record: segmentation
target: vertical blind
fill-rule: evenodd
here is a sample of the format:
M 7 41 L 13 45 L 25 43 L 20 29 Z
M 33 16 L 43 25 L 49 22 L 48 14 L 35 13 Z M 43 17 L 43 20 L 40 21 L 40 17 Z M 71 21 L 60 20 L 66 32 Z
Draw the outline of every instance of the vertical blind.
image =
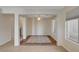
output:
M 78 43 L 79 42 L 78 37 L 78 19 L 72 19 L 65 22 L 65 39 L 70 40 L 71 40 Z

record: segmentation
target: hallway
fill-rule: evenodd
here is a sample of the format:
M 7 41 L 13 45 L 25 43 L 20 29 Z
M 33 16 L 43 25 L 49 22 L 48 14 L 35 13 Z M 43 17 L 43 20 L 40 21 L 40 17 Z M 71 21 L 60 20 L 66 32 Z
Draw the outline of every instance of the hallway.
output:
M 32 36 L 30 37 L 29 37 L 27 41 L 22 42 L 20 47 L 13 47 L 12 45 L 12 41 L 7 43 L 8 44 L 3 45 L 5 46 L 0 47 L 0 51 L 3 52 L 1 51 L 8 52 L 66 52 L 66 51 L 63 47 L 59 46 L 56 46 L 55 42 L 56 43 L 55 39 L 54 41 L 53 39 L 51 43 L 51 39 L 50 41 L 49 38 L 46 36 Z M 53 43 L 53 44 L 52 45 L 52 43 Z M 5 48 L 6 48 L 6 49 L 5 50 Z

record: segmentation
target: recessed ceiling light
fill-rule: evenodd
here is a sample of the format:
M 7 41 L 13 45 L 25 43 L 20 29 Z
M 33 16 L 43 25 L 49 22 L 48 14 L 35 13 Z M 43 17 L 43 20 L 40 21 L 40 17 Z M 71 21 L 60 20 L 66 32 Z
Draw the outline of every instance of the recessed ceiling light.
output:
M 37 20 L 40 21 L 40 17 L 39 16 Z

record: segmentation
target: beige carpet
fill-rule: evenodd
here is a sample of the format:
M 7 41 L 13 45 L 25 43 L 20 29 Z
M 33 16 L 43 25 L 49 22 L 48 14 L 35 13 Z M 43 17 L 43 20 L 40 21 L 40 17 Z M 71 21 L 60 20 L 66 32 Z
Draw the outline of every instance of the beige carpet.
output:
M 32 36 L 25 42 L 28 43 L 51 43 L 51 42 L 47 36 Z
M 8 46 L 10 47 L 0 48 L 0 52 L 66 52 L 66 50 L 62 47 L 50 46 L 26 46 L 14 47 Z
M 59 46 L 60 47 L 49 45 L 37 46 L 34 45 L 34 46 L 29 45 L 31 46 L 28 45 L 26 46 L 21 45 L 20 47 L 14 47 L 13 44 L 12 46 L 10 42 L 5 45 L 0 47 L 0 52 L 66 52 L 66 51 L 63 47 Z
M 2 46 L 0 46 L 0 52 L 66 52 L 66 51 L 63 47 L 54 45 L 22 45 L 18 47 L 14 47 L 13 45 L 13 41 L 12 41 L 10 42 L 9 42 L 6 44 Z

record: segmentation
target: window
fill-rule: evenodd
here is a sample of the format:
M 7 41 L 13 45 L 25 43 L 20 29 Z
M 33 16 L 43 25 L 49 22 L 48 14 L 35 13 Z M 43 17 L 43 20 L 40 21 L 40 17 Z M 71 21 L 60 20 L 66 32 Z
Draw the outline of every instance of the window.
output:
M 72 19 L 65 22 L 65 39 L 70 40 L 71 40 L 78 43 L 79 42 L 78 37 L 78 19 Z

